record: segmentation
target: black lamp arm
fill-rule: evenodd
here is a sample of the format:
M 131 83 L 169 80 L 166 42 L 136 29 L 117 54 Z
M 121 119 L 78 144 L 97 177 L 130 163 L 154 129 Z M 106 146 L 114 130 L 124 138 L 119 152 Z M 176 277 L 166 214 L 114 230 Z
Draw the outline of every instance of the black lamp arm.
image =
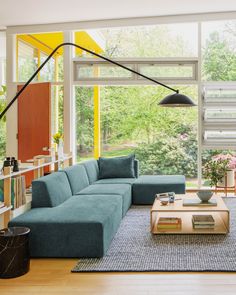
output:
M 94 52 L 88 49 L 74 43 L 67 42 L 61 44 L 56 47 L 46 59 L 34 73 L 19 91 L 15 96 L 7 105 L 0 115 L 0 121 L 2 118 L 11 106 L 31 82 L 44 66 L 51 58 L 54 54 L 60 47 L 67 46 L 73 46 L 78 48 L 91 54 L 109 62 L 128 71 L 138 75 L 148 80 L 160 85 L 177 93 L 180 91 L 166 85 L 158 81 L 140 73 L 121 64 L 108 58 Z

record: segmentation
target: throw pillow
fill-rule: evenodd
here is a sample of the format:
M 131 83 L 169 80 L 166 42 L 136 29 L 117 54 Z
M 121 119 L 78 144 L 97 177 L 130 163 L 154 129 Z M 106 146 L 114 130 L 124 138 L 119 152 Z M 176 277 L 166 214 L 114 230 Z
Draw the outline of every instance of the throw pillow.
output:
M 99 159 L 99 177 L 100 179 L 109 178 L 135 178 L 134 163 L 135 156 L 136 155 L 132 154 L 131 155 L 120 157 L 107 158 L 101 157 Z

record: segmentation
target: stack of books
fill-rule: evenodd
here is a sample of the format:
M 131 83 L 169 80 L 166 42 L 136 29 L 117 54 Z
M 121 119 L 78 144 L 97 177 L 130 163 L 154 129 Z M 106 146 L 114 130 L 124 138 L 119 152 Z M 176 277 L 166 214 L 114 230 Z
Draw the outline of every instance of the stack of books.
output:
M 193 228 L 196 229 L 214 229 L 215 225 L 215 221 L 212 215 L 193 215 L 192 218 Z
M 157 225 L 157 229 L 160 230 L 166 230 L 171 229 L 169 230 L 177 229 L 181 229 L 181 226 L 182 222 L 181 218 L 175 217 L 160 217 L 158 220 Z

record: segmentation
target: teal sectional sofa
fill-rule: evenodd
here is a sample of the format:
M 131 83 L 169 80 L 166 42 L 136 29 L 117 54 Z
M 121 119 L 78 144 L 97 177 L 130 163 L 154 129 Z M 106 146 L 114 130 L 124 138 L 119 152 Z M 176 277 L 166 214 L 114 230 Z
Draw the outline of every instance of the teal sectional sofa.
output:
M 174 191 L 177 193 L 185 193 L 185 180 L 184 176 L 166 176 L 163 178 L 160 176 L 138 176 L 138 161 L 134 160 L 134 177 L 122 178 L 111 178 L 99 179 L 99 168 L 97 160 L 89 160 L 65 169 L 40 178 L 32 182 L 32 209 L 29 211 L 13 219 L 9 222 L 9 226 L 26 226 L 31 229 L 30 236 L 30 252 L 32 257 L 101 257 L 105 255 L 113 238 L 119 227 L 121 221 L 132 204 L 152 204 L 154 199 L 154 194 L 169 191 Z

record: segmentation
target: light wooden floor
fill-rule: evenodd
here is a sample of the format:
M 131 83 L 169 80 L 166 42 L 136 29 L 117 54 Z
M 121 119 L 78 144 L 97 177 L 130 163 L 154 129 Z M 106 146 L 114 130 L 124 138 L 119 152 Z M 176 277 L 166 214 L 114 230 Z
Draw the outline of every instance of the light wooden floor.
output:
M 60 295 L 64 294 L 69 295 L 79 294 L 84 295 L 96 295 L 101 294 L 108 295 L 155 295 L 186 295 L 212 295 L 210 294 L 218 295 L 229 294 L 236 295 L 236 274 L 230 273 L 137 273 L 92 273 L 88 274 L 70 273 L 70 271 L 77 261 L 77 259 L 31 259 L 31 269 L 29 273 L 21 277 L 13 279 L 0 280 L 0 295 L 38 295 L 36 294 L 45 295 L 51 294 Z

